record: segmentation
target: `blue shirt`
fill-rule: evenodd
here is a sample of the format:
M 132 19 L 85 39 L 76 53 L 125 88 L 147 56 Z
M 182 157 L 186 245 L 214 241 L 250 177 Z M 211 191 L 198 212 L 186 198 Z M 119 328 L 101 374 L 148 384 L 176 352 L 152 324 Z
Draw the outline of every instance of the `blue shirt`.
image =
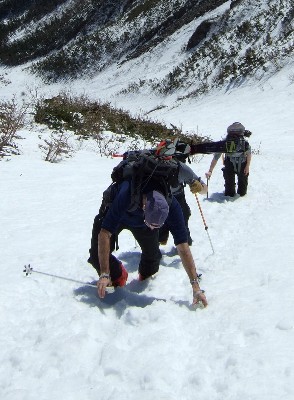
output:
M 119 226 L 124 226 L 124 227 L 148 229 L 144 222 L 144 212 L 142 208 L 139 208 L 133 212 L 129 212 L 127 211 L 131 203 L 131 186 L 129 181 L 125 181 L 120 184 L 118 192 L 103 220 L 101 227 L 113 234 L 115 233 Z M 172 201 L 169 207 L 169 213 L 165 223 L 173 236 L 175 245 L 187 242 L 188 239 L 187 232 L 181 207 L 176 198 L 172 197 Z

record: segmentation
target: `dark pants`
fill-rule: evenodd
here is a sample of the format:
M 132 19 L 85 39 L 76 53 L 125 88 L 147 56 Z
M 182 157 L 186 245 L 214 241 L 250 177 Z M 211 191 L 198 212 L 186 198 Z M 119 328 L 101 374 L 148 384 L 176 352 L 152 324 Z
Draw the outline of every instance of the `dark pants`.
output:
M 242 196 L 246 195 L 247 191 L 248 181 L 248 175 L 244 175 L 244 169 L 246 165 L 246 162 L 242 163 L 241 165 L 240 172 L 235 172 L 233 163 L 228 159 L 225 159 L 223 171 L 223 174 L 225 182 L 225 196 L 231 196 L 231 197 L 235 196 L 236 192 L 235 185 L 236 187 L 235 181 L 235 177 L 237 174 L 238 182 L 238 186 L 237 193 L 241 196 Z
M 121 270 L 120 265 L 121 263 L 112 253 L 115 249 L 116 238 L 123 229 L 127 229 L 131 231 L 135 239 L 138 243 L 142 251 L 141 257 L 138 270 L 141 275 L 144 279 L 158 272 L 160 260 L 162 256 L 159 249 L 158 236 L 158 230 L 152 230 L 147 227 L 145 228 L 133 228 L 122 226 L 120 226 L 116 234 L 111 236 L 110 241 L 110 252 L 109 263 L 111 280 L 114 281 L 121 276 Z M 95 268 L 100 276 L 100 267 L 98 253 L 98 235 L 101 229 L 102 219 L 98 214 L 94 220 L 91 242 L 90 255 L 88 262 Z
M 190 231 L 188 225 L 188 221 L 191 215 L 191 211 L 189 206 L 187 203 L 185 196 L 184 187 L 183 190 L 178 194 L 173 196 L 176 198 L 180 205 L 182 209 L 183 214 L 186 228 L 188 236 L 188 244 L 190 245 L 192 244 L 192 240 L 190 235 Z M 163 226 L 159 231 L 159 242 L 163 242 L 163 243 L 167 242 L 169 235 L 169 230 L 167 226 L 163 224 Z

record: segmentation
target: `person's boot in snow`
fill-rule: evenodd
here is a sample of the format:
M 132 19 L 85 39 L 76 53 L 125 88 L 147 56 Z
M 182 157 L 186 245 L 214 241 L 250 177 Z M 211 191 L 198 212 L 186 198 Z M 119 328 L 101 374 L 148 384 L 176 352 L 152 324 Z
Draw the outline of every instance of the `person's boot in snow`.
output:
M 122 263 L 120 265 L 122 272 L 121 276 L 112 282 L 112 285 L 115 287 L 121 286 L 119 287 L 125 286 L 128 278 L 128 273 L 126 269 L 125 268 Z

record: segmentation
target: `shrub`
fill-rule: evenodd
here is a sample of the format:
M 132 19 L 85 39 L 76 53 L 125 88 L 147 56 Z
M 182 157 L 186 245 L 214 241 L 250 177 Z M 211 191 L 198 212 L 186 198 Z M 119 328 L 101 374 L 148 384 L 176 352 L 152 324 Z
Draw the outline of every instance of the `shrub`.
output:
M 161 138 L 166 137 L 172 134 L 172 129 L 168 129 L 164 124 L 144 118 L 141 116 L 133 117 L 126 111 L 112 107 L 109 103 L 104 103 L 97 101 L 92 102 L 84 96 L 74 97 L 67 93 L 63 93 L 53 98 L 42 100 L 36 105 L 35 122 L 45 124 L 51 129 L 60 129 L 61 127 L 67 130 L 71 130 L 77 135 L 87 138 L 99 134 L 103 131 L 108 130 L 120 135 L 126 135 L 133 138 L 138 136 L 147 141 L 154 142 Z
M 74 151 L 73 146 L 69 143 L 70 135 L 65 132 L 62 128 L 60 131 L 53 131 L 50 135 L 49 139 L 44 139 L 44 143 L 39 145 L 39 147 L 42 151 L 44 155 L 44 160 L 49 162 L 54 163 L 61 161 L 65 157 L 71 157 Z
M 85 139 L 92 138 L 96 144 L 99 154 L 108 156 L 117 151 L 120 142 L 130 138 L 130 149 L 134 150 L 138 148 L 138 144 L 142 141 L 147 144 L 153 146 L 157 145 L 160 140 L 168 138 L 173 139 L 177 137 L 188 142 L 193 139 L 197 144 L 210 139 L 195 134 L 183 133 L 181 129 L 175 126 L 168 128 L 165 124 L 151 120 L 141 116 L 134 117 L 124 110 L 114 108 L 108 103 L 104 103 L 97 101 L 91 101 L 85 96 L 74 96 L 68 93 L 62 93 L 54 98 L 40 100 L 36 107 L 35 122 L 45 124 L 51 129 L 56 131 L 65 130 L 70 130 L 81 139 Z
M 0 158 L 7 155 L 12 154 L 19 154 L 19 149 L 16 140 L 21 137 L 16 132 L 23 127 L 26 113 L 28 106 L 24 104 L 19 107 L 14 97 L 12 100 L 4 101 L 6 100 L 0 102 Z

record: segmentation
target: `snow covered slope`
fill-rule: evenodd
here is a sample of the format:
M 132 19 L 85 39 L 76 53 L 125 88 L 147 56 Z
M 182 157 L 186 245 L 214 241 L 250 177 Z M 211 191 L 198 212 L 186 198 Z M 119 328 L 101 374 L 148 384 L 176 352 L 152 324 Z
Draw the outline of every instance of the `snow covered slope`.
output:
M 111 170 L 118 161 L 100 157 L 88 141 L 72 158 L 57 164 L 43 162 L 39 146 L 42 126 L 20 131 L 22 154 L 0 162 L 0 241 L 1 247 L 0 314 L 0 398 L 4 400 L 106 399 L 113 400 L 193 400 L 198 397 L 205 400 L 292 400 L 294 396 L 293 385 L 293 341 L 294 329 L 293 300 L 293 235 L 294 160 L 293 125 L 294 91 L 292 61 L 285 52 L 282 65 L 272 68 L 281 58 L 275 55 L 267 74 L 255 75 L 237 85 L 224 84 L 221 89 L 213 87 L 213 79 L 208 78 L 209 92 L 199 95 L 184 96 L 196 88 L 200 81 L 188 74 L 183 86 L 173 92 L 157 92 L 149 81 L 158 78 L 160 83 L 179 64 L 187 62 L 188 57 L 183 49 L 196 27 L 188 23 L 149 52 L 121 64 L 111 65 L 98 74 L 71 82 L 65 81 L 47 85 L 20 66 L 0 69 L 1 99 L 13 97 L 26 100 L 33 94 L 52 96 L 64 89 L 103 99 L 136 113 L 148 113 L 156 119 L 182 126 L 184 131 L 197 131 L 216 139 L 223 137 L 229 124 L 238 120 L 253 132 L 250 142 L 254 151 L 247 196 L 229 201 L 223 197 L 223 181 L 220 160 L 209 183 L 209 199 L 199 197 L 214 248 L 213 254 L 195 199 L 187 190 L 187 198 L 192 211 L 190 223 L 193 240 L 192 250 L 210 305 L 204 310 L 191 308 L 191 288 L 179 258 L 174 251 L 172 240 L 162 247 L 163 256 L 159 273 L 147 283 L 136 282 L 139 253 L 133 238 L 126 232 L 121 233 L 117 255 L 129 271 L 127 289 L 119 289 L 103 301 L 98 299 L 95 289 L 81 283 L 64 280 L 54 276 L 65 277 L 87 283 L 97 280 L 96 272 L 87 263 L 93 218 L 97 213 L 103 190 L 109 185 Z M 283 20 L 293 11 L 292 1 L 243 1 L 227 2 L 209 14 L 209 18 L 219 20 L 225 15 L 232 17 L 251 5 L 247 17 L 253 21 L 259 9 L 278 6 L 286 13 L 272 13 L 273 20 L 281 19 L 272 34 L 278 44 Z M 212 156 L 204 156 L 190 166 L 203 178 Z M 47 276 L 34 273 L 26 278 L 22 272 L 24 265 L 29 263 L 36 270 L 52 275 Z M 203 61 L 200 73 L 205 73 L 207 65 Z
M 215 250 L 214 256 L 194 197 L 187 191 L 188 201 L 192 209 L 191 228 L 194 241 L 192 249 L 199 271 L 203 274 L 202 287 L 206 290 L 209 306 L 204 310 L 191 310 L 191 288 L 179 258 L 174 252 L 172 240 L 162 248 L 163 256 L 159 273 L 147 283 L 136 282 L 139 251 L 132 237 L 126 231 L 121 235 L 117 255 L 124 263 L 129 272 L 127 290 L 119 289 L 103 301 L 98 299 L 95 288 L 36 273 L 24 278 L 22 271 L 24 264 L 30 263 L 35 270 L 92 283 L 97 277 L 95 272 L 87 263 L 92 223 L 100 202 L 103 189 L 109 184 L 110 171 L 117 161 L 99 157 L 90 147 L 84 147 L 71 159 L 58 164 L 50 164 L 43 161 L 38 146 L 38 130 L 21 132 L 25 140 L 20 141 L 24 154 L 0 163 L 1 279 L 0 285 L 1 331 L 0 395 L 2 400 L 52 400 L 58 398 L 77 400 L 83 399 L 142 400 L 193 400 L 196 396 L 206 400 L 291 400 L 293 396 L 293 283 L 293 198 L 294 194 L 293 133 L 292 115 L 294 90 L 289 81 L 289 71 L 285 70 L 263 88 L 250 86 L 225 94 L 211 95 L 200 101 L 186 101 L 178 108 L 166 101 L 167 107 L 157 112 L 157 116 L 171 122 L 182 121 L 185 128 L 198 127 L 218 138 L 224 134 L 226 126 L 237 119 L 253 132 L 251 143 L 258 154 L 253 156 L 248 195 L 228 202 L 222 195 L 223 183 L 220 164 L 209 182 L 209 199 L 201 198 L 201 205 Z M 210 156 L 205 156 L 191 167 L 202 177 L 210 164 Z M 135 111 L 140 103 L 136 97 L 129 97 L 124 105 Z

